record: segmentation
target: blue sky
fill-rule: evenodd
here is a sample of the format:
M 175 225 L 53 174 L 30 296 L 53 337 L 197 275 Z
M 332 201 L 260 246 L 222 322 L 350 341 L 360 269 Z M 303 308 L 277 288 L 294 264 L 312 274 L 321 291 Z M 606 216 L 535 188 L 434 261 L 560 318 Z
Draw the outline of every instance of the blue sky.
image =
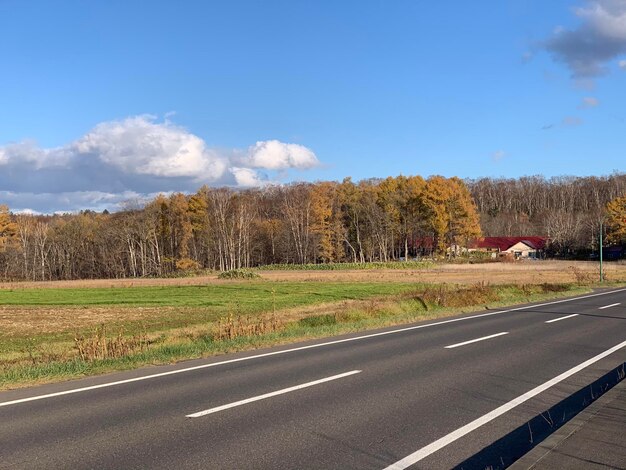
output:
M 476 2 L 271 0 L 257 1 L 48 1 L 0 0 L 0 201 L 15 210 L 43 211 L 114 208 L 122 201 L 164 191 L 192 191 L 203 184 L 248 187 L 274 182 L 355 179 L 403 174 L 514 177 L 527 174 L 562 175 L 599 175 L 625 170 L 626 100 L 626 0 L 497 0 Z

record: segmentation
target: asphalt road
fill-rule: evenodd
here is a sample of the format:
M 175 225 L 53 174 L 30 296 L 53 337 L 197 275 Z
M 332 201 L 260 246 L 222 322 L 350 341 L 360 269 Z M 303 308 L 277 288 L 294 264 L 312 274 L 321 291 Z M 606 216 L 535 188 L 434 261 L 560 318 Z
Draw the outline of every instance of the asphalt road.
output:
M 503 311 L 484 311 L 448 319 L 233 355 L 150 368 L 34 388 L 0 393 L 0 468 L 49 469 L 115 468 L 290 469 L 381 469 L 389 466 L 433 469 L 454 467 L 492 442 L 626 360 L 626 289 Z

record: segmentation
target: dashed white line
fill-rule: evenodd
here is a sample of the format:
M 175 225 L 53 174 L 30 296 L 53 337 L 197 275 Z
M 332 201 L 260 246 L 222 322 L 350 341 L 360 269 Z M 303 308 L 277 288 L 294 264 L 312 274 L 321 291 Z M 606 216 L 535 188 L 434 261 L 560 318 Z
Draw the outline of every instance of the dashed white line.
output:
M 569 315 L 546 321 L 545 323 L 552 323 L 570 318 L 575 317 L 580 315 L 578 314 L 572 314 L 570 315 Z
M 489 339 L 508 334 L 508 332 L 501 332 L 496 334 L 495 334 L 463 342 L 447 346 L 444 347 L 447 349 L 451 349 L 470 344 Z
M 191 418 L 197 418 L 221 411 L 264 399 L 306 388 L 323 383 L 335 380 L 363 372 L 360 369 L 351 371 L 329 377 L 324 378 L 310 382 L 290 387 L 276 391 L 257 396 L 205 410 L 190 414 L 185 416 Z
M 625 341 L 601 353 L 563 373 L 527 392 L 473 421 L 465 425 L 385 468 L 385 470 L 402 470 L 420 461 L 439 450 L 507 412 L 591 365 L 610 355 L 626 346 L 626 341 Z
M 608 305 L 601 307 L 598 308 L 600 309 L 605 309 L 617 306 L 621 304 L 622 303 L 615 303 L 613 304 Z

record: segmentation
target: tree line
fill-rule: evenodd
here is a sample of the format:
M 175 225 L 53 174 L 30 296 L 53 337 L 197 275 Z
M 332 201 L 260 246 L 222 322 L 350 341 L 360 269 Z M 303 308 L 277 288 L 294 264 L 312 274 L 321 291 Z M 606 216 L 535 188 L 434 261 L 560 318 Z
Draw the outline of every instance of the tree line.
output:
M 202 187 L 194 194 L 161 195 L 140 207 L 129 207 L 114 213 L 86 211 L 76 214 L 47 216 L 10 213 L 6 206 L 0 206 L 0 278 L 40 280 L 166 276 L 177 272 L 204 269 L 227 270 L 279 263 L 304 264 L 309 263 L 390 261 L 445 253 L 448 247 L 479 236 L 548 235 L 552 254 L 563 255 L 592 249 L 597 240 L 600 222 L 609 213 L 619 222 L 622 209 L 626 212 L 626 174 L 615 174 L 604 177 L 562 177 L 547 179 L 537 176 L 508 179 L 484 178 L 464 181 L 458 178 L 402 176 L 353 182 L 349 177 L 340 182 L 298 183 L 240 191 L 227 188 Z M 608 223 L 610 241 L 622 242 L 620 232 Z M 611 211 L 605 210 L 612 200 Z
M 617 173 L 603 177 L 580 177 L 564 176 L 547 179 L 541 176 L 528 176 L 514 179 L 500 178 L 484 178 L 466 181 L 470 190 L 480 215 L 481 226 L 484 236 L 509 236 L 540 235 L 549 237 L 551 254 L 563 256 L 577 254 L 583 255 L 596 248 L 598 241 L 601 222 L 606 219 L 608 203 L 626 195 L 626 174 Z M 611 236 L 612 224 L 608 222 L 607 227 Z
M 109 214 L 86 211 L 76 214 L 45 216 L 8 213 L 6 206 L 0 218 L 0 276 L 4 278 L 41 280 L 46 279 L 113 278 L 169 275 L 174 272 L 201 269 L 228 270 L 277 263 L 309 263 L 387 261 L 444 251 L 448 245 L 480 235 L 479 217 L 467 186 L 460 178 L 400 176 L 355 182 L 348 178 L 341 182 L 299 183 L 240 191 L 224 188 L 202 188 L 194 194 L 161 195 L 140 208 L 128 209 Z

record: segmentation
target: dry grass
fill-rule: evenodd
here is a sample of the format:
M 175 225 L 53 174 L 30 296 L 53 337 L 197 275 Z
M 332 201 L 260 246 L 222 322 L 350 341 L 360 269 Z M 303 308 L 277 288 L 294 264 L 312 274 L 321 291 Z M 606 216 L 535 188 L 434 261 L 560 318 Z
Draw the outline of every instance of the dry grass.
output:
M 216 326 L 215 331 L 212 335 L 212 339 L 218 341 L 229 340 L 244 336 L 257 336 L 276 332 L 282 330 L 285 326 L 286 322 L 284 317 L 278 317 L 274 314 L 267 316 L 256 317 L 236 316 L 230 314 L 225 318 L 221 319 Z
M 146 333 L 142 332 L 131 336 L 125 336 L 121 330 L 114 337 L 108 337 L 105 324 L 98 326 L 90 335 L 77 335 L 74 339 L 74 347 L 79 358 L 84 361 L 93 361 L 102 359 L 121 358 L 147 350 L 150 344 Z
M 493 284 L 502 284 L 517 283 L 530 284 L 578 282 L 577 276 L 574 272 L 593 280 L 598 278 L 598 263 L 578 261 L 523 261 L 510 263 L 463 264 L 441 264 L 425 269 L 387 269 L 369 270 L 303 271 L 292 270 L 286 271 L 257 271 L 264 280 L 282 282 L 287 281 L 354 282 L 413 282 L 471 284 L 482 282 Z M 244 281 L 218 279 L 217 275 L 184 278 L 91 280 L 37 282 L 18 282 L 0 283 L 0 289 L 39 288 L 96 288 L 158 286 L 182 286 L 245 283 Z M 606 278 L 610 280 L 626 280 L 626 263 L 613 263 L 605 263 Z
M 2 335 L 9 336 L 18 336 L 54 333 L 62 331 L 72 331 L 104 324 L 110 324 L 124 321 L 133 322 L 139 322 L 153 318 L 160 318 L 167 315 L 184 314 L 187 309 L 179 307 L 91 307 L 87 308 L 81 307 L 32 307 L 0 306 L 0 325 L 2 329 Z

